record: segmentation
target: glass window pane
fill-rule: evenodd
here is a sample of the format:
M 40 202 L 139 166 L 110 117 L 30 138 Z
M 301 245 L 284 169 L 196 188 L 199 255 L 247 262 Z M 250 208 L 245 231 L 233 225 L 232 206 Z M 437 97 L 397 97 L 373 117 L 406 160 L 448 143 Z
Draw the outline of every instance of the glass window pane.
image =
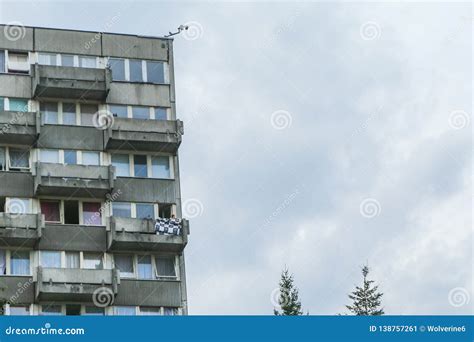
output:
M 155 120 L 167 120 L 167 109 L 162 107 L 158 107 L 160 108 L 155 108 Z
M 6 273 L 6 251 L 4 250 L 0 250 L 0 275 L 5 275 Z
M 109 59 L 109 67 L 111 68 L 112 74 L 112 80 L 115 81 L 125 81 L 125 63 L 123 59 L 111 59 L 113 58 Z
M 138 278 L 141 279 L 152 279 L 153 277 L 152 271 L 151 256 L 147 255 L 142 255 L 144 256 L 139 256 L 138 261 Z
M 90 203 L 84 202 L 83 205 L 83 224 L 86 225 L 95 225 L 97 226 L 102 225 L 101 214 L 100 209 L 102 204 L 98 203 Z
M 136 217 L 139 219 L 153 219 L 155 218 L 154 211 L 154 206 L 153 204 L 143 203 L 137 203 L 136 206 Z
M 74 56 L 72 55 L 62 55 L 62 66 L 70 67 L 74 67 Z
M 10 306 L 10 315 L 13 316 L 21 316 L 30 315 L 30 307 L 28 306 Z
M 127 108 L 127 106 L 119 105 L 109 105 L 109 109 L 110 111 L 115 117 L 126 118 L 128 117 Z
M 5 148 L 1 147 L 0 148 L 0 169 L 1 171 L 5 171 L 6 169 L 6 152 Z
M 28 150 L 14 149 L 10 148 L 9 152 L 10 160 L 10 167 L 13 168 L 24 169 L 28 169 L 29 167 L 29 157 L 30 151 Z
M 103 256 L 102 254 L 94 253 L 84 253 L 83 257 L 84 267 L 86 269 L 103 269 Z
M 74 103 L 63 103 L 63 124 L 68 125 L 76 125 L 76 104 Z
M 131 255 L 114 255 L 114 257 L 115 267 L 119 269 L 121 277 L 125 276 L 126 277 L 133 277 L 134 275 L 133 262 L 133 256 Z
M 161 311 L 159 307 L 140 307 L 140 315 L 161 315 Z
M 10 111 L 23 112 L 28 112 L 28 100 L 24 99 L 14 98 L 10 98 L 9 101 L 9 105 Z
M 135 307 L 131 306 L 115 306 L 114 309 L 114 315 L 136 315 L 136 311 Z
M 58 201 L 42 201 L 40 202 L 41 212 L 44 216 L 45 214 L 45 221 L 48 222 L 60 222 L 60 202 Z
M 0 51 L 0 73 L 4 73 L 5 71 L 5 51 L 1 50 Z
M 169 161 L 169 157 L 165 156 L 152 156 L 152 174 L 154 178 L 167 178 L 167 179 L 171 178 Z
M 85 68 L 96 68 L 96 58 L 94 57 L 86 57 L 80 56 L 79 59 L 79 66 Z
M 0 111 L 5 111 L 5 99 L 2 97 L 0 97 Z
M 58 103 L 41 103 L 40 105 L 40 109 L 42 116 L 42 122 L 45 124 L 58 124 Z
M 86 126 L 93 126 L 93 118 L 94 114 L 98 111 L 98 106 L 96 105 L 84 105 L 84 104 L 80 106 L 81 112 L 81 125 Z
M 175 261 L 174 257 L 155 257 L 155 258 L 157 277 L 176 277 L 175 262 Z
M 147 157 L 145 156 L 139 155 L 135 155 L 134 158 L 134 173 L 135 177 L 148 177 L 147 166 Z
M 61 253 L 58 251 L 41 251 L 40 254 L 40 266 L 48 268 L 60 268 L 61 266 Z
M 31 201 L 30 199 L 18 198 L 10 198 L 8 202 L 8 206 L 7 211 L 8 213 L 17 214 L 26 214 L 31 213 Z
M 80 266 L 80 256 L 79 252 L 66 252 L 66 268 L 79 268 Z
M 177 308 L 167 307 L 162 308 L 164 309 L 163 314 L 166 316 L 173 316 L 178 314 L 178 310 Z
M 98 152 L 82 152 L 82 164 L 85 165 L 96 165 L 96 166 L 100 165 L 100 153 Z
M 164 83 L 164 70 L 163 63 L 161 62 L 151 61 L 147 61 L 147 82 L 154 83 L 158 83 L 160 84 Z
M 56 59 L 56 54 L 44 53 L 40 53 L 39 56 L 38 63 L 42 65 L 50 65 L 54 66 L 57 65 Z
M 30 253 L 27 251 L 15 251 L 11 253 L 10 265 L 11 269 L 11 274 L 14 275 L 29 275 L 30 273 Z
M 68 164 L 73 165 L 77 164 L 77 151 L 71 150 L 65 150 L 64 153 L 64 160 L 65 164 Z
M 115 166 L 116 170 L 116 175 L 120 177 L 129 177 L 130 175 L 129 160 L 129 155 L 118 154 L 116 155 L 112 155 L 112 165 Z
M 41 315 L 62 315 L 62 310 L 61 305 L 43 305 L 41 308 Z
M 150 111 L 148 107 L 138 106 L 133 106 L 132 109 L 132 117 L 135 119 L 149 119 L 150 117 Z
M 84 315 L 105 316 L 105 312 L 104 308 L 97 307 L 93 306 L 85 306 L 85 311 Z
M 57 150 L 44 150 L 44 149 L 40 151 L 40 161 L 46 163 L 59 163 L 59 151 Z
M 142 71 L 142 61 L 140 60 L 130 60 L 130 81 L 133 82 L 143 82 Z
M 118 217 L 131 218 L 131 203 L 119 202 L 113 202 L 112 204 L 113 216 Z

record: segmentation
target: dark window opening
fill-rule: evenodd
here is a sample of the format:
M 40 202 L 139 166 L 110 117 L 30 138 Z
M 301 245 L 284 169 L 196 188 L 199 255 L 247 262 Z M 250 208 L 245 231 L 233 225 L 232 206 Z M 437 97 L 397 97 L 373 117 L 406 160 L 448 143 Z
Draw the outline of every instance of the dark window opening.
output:
M 0 212 L 5 212 L 6 198 L 4 197 L 0 197 Z
M 66 305 L 66 315 L 71 316 L 80 315 L 81 311 L 81 305 Z
M 78 201 L 65 201 L 64 204 L 64 214 L 65 224 L 79 224 L 79 205 Z
M 171 211 L 172 205 L 170 204 L 159 204 L 159 217 L 162 218 L 171 218 L 172 213 L 171 215 L 172 209 Z

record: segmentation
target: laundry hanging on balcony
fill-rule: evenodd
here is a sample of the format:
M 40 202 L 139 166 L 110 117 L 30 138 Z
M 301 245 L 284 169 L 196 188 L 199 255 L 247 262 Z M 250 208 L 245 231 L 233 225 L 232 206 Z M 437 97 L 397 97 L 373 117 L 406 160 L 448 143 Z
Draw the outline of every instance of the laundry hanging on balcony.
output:
M 157 218 L 155 224 L 155 231 L 157 234 L 164 235 L 181 235 L 181 229 L 182 225 L 181 224 L 182 220 L 177 218 Z

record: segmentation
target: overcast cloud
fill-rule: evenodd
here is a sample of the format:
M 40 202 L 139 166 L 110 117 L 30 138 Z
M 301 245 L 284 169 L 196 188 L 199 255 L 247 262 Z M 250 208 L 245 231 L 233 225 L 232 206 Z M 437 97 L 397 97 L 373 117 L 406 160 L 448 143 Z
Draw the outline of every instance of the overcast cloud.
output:
M 178 116 L 185 122 L 185 136 L 180 152 L 182 193 L 188 216 L 192 216 L 190 241 L 186 254 L 190 314 L 272 314 L 271 292 L 277 287 L 280 271 L 286 264 L 294 275 L 305 311 L 315 314 L 344 313 L 348 294 L 360 280 L 360 267 L 367 262 L 384 295 L 383 302 L 387 314 L 467 314 L 472 312 L 471 128 L 472 100 L 472 4 L 319 3 L 309 2 L 268 3 L 112 2 L 47 2 L 37 3 L 0 1 L 0 22 L 16 21 L 28 25 L 161 36 L 183 23 L 189 23 L 191 30 L 175 39 Z

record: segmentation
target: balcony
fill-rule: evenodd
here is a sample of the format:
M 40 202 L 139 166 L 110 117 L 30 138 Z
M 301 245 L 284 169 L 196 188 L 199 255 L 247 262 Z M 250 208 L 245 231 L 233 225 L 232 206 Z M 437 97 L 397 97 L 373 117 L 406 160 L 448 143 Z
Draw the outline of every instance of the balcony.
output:
M 0 246 L 7 247 L 33 247 L 37 245 L 42 235 L 42 230 L 44 227 L 44 217 L 40 214 L 22 214 L 0 213 Z
M 115 170 L 114 166 L 99 166 L 69 165 L 37 162 L 33 168 L 34 184 L 34 191 L 35 195 L 68 196 L 94 198 L 104 197 L 106 194 L 111 192 L 114 186 Z
M 107 244 L 108 250 L 114 251 L 118 250 L 139 251 L 145 250 L 152 251 L 173 252 L 178 253 L 182 252 L 188 241 L 189 227 L 189 220 L 182 220 L 181 235 L 160 235 L 155 232 L 155 220 L 146 220 L 116 217 L 109 217 L 107 224 Z
M 112 126 L 104 131 L 104 143 L 106 149 L 117 150 L 128 150 L 149 151 L 175 153 L 178 149 L 181 143 L 184 132 L 183 122 L 179 120 L 174 121 L 170 120 L 142 120 L 123 118 L 114 118 L 114 122 Z
M 39 135 L 41 126 L 40 123 L 39 113 L 7 111 L 0 111 L 0 143 L 12 143 L 24 145 L 33 145 L 36 141 Z
M 39 266 L 37 269 L 37 278 L 35 292 L 35 299 L 41 301 L 61 301 L 84 302 L 93 302 L 94 291 L 100 288 L 105 288 L 100 291 L 107 296 L 115 296 L 118 291 L 118 287 L 120 283 L 120 278 L 116 269 L 108 269 L 104 270 L 94 269 L 80 269 L 46 268 Z
M 111 74 L 109 69 L 82 68 L 57 66 L 51 66 L 35 64 L 34 67 L 32 89 L 33 87 L 33 94 L 35 98 L 64 98 L 73 99 L 96 100 L 101 101 L 106 99 L 109 92 L 111 79 Z

